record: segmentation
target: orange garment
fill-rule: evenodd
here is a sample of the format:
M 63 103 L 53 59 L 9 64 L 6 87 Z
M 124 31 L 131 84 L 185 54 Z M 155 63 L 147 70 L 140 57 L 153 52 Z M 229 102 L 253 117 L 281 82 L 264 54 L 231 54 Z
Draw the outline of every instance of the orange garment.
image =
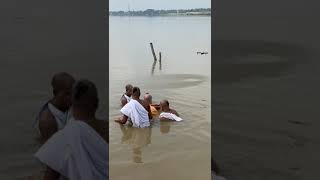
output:
M 153 118 L 154 118 L 159 115 L 159 113 L 155 107 L 151 105 L 150 106 L 150 110 Z

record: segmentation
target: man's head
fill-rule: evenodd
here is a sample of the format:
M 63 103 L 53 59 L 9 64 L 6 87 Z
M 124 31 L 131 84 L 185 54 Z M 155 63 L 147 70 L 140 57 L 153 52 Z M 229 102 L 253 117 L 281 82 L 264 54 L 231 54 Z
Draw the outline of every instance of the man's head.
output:
M 132 94 L 133 97 L 138 98 L 140 97 L 141 93 L 140 92 L 140 88 L 138 87 L 133 87 Z
M 98 98 L 98 94 L 96 86 L 91 81 L 87 80 L 80 80 L 75 83 L 72 93 L 72 98 L 73 110 L 76 111 L 80 111 L 85 114 L 88 114 L 93 117 L 98 107 L 99 100 Z
M 169 110 L 169 104 L 168 100 L 162 100 L 160 103 L 160 107 L 162 111 L 166 111 Z
M 54 75 L 51 81 L 51 83 L 53 90 L 54 100 L 59 109 L 63 110 L 67 110 L 71 105 L 71 97 L 72 87 L 75 81 L 75 79 L 69 74 L 65 72 L 61 72 Z
M 148 102 L 148 104 L 152 104 L 152 96 L 148 93 L 147 92 L 144 96 L 144 101 Z
M 131 84 L 127 84 L 125 87 L 126 93 L 126 95 L 130 97 L 131 96 L 133 92 L 132 93 L 133 89 L 133 86 Z

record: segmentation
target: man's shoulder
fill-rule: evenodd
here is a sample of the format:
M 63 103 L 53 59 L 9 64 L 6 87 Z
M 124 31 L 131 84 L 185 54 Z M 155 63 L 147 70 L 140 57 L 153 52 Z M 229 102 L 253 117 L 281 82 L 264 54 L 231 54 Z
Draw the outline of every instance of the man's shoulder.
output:
M 52 125 L 56 125 L 56 121 L 54 116 L 50 111 L 49 109 L 47 109 L 43 110 L 40 114 L 39 119 L 39 124 L 45 124 Z

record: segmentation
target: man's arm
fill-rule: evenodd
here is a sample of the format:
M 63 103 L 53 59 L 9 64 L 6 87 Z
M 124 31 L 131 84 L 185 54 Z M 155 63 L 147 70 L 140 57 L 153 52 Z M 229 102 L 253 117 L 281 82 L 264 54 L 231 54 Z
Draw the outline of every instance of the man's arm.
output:
M 152 106 L 158 110 L 160 109 L 160 105 L 158 104 L 151 104 L 151 106 Z
M 148 103 L 144 102 L 146 110 L 148 111 L 148 114 L 149 120 L 153 119 L 150 106 Z
M 41 113 L 39 123 L 39 128 L 41 136 L 41 143 L 45 143 L 56 131 L 57 133 L 58 127 L 57 129 L 57 124 L 53 115 L 48 111 L 45 111 Z
M 122 107 L 126 105 L 127 104 L 127 100 L 123 95 L 121 98 L 121 103 Z
M 45 174 L 43 178 L 43 180 L 59 180 L 60 176 L 60 174 L 49 167 L 47 167 L 46 170 Z
M 177 111 L 173 109 L 172 110 L 173 114 L 174 114 L 179 117 L 179 115 Z
M 117 120 L 114 121 L 117 122 L 121 124 L 125 124 L 127 121 L 128 120 L 128 116 L 124 115 Z

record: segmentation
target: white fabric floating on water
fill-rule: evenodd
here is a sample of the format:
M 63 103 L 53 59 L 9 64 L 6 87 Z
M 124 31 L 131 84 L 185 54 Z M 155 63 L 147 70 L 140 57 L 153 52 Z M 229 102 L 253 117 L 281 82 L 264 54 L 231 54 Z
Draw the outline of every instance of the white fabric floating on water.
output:
M 141 128 L 149 127 L 150 125 L 148 113 L 148 111 L 136 100 L 133 99 L 123 107 L 120 111 L 123 114 L 130 118 L 134 127 Z
M 72 180 L 103 180 L 108 179 L 108 159 L 109 161 L 108 145 L 100 135 L 90 126 L 84 122 L 76 120 L 69 122 L 64 129 L 61 130 L 56 133 L 39 149 L 35 155 L 41 162 L 58 172 L 65 178 Z
M 163 118 L 176 121 L 182 121 L 183 119 L 172 113 L 166 112 L 162 112 L 159 116 L 159 118 Z

